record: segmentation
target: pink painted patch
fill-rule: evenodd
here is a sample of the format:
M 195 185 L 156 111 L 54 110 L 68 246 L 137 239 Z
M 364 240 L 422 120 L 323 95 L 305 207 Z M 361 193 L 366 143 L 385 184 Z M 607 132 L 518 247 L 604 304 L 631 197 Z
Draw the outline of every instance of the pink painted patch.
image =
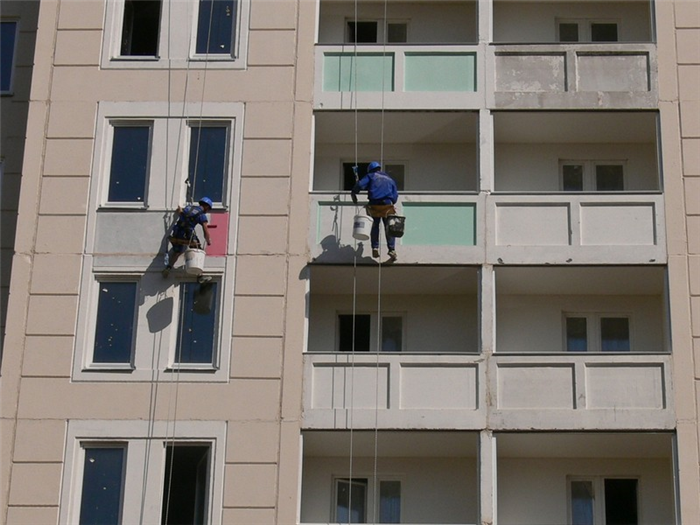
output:
M 229 221 L 229 212 L 208 212 L 209 220 L 208 226 L 212 243 L 212 244 L 205 249 L 208 256 L 225 256 L 227 252 L 228 231 Z

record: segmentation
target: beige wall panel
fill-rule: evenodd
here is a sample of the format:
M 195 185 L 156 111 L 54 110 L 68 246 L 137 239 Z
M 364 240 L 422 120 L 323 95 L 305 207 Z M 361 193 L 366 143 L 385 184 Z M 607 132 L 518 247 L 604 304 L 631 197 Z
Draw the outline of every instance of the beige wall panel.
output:
M 81 256 L 77 255 L 55 255 L 37 254 L 34 259 L 34 265 L 30 290 L 31 294 L 78 294 L 81 268 Z
M 222 523 L 231 524 L 262 525 L 269 525 L 275 523 L 275 518 L 276 512 L 274 508 L 261 508 L 257 509 L 253 508 L 224 508 L 223 513 L 223 519 Z
M 59 462 L 63 460 L 66 425 L 65 421 L 57 420 L 18 420 L 15 450 L 15 462 Z
M 685 29 L 683 30 L 679 30 L 676 35 L 677 43 L 678 64 L 700 64 L 700 29 Z
M 311 102 L 313 98 L 314 82 L 315 58 L 314 50 L 316 33 L 316 25 L 318 2 L 310 2 L 302 1 L 300 4 L 299 27 L 297 34 L 297 60 L 296 64 L 297 72 L 296 81 L 297 81 L 295 97 L 297 101 L 304 101 Z
M 95 126 L 96 110 L 97 106 L 95 102 L 54 102 L 51 104 L 47 136 L 49 138 L 85 138 L 92 139 L 95 131 Z
M 228 432 L 226 462 L 231 463 L 239 462 L 244 463 L 275 463 L 278 459 L 279 435 L 279 423 L 273 422 L 231 422 L 228 426 Z
M 209 70 L 207 74 L 207 94 L 210 101 L 222 101 L 231 102 L 231 86 L 235 86 L 236 94 L 236 100 L 242 100 L 248 103 L 258 101 L 267 102 L 277 100 L 283 100 L 291 98 L 293 92 L 294 68 L 290 67 L 266 67 L 251 67 L 243 71 Z
M 92 154 L 94 141 L 91 139 L 64 139 L 60 140 L 47 140 L 46 146 L 44 172 L 44 176 L 89 176 L 91 170 Z
M 681 104 L 681 124 L 682 136 L 687 138 L 692 137 L 700 137 L 700 101 L 683 101 Z
M 58 29 L 102 29 L 104 17 L 104 2 L 97 2 L 93 0 L 62 0 L 58 23 Z
M 689 254 L 700 254 L 700 216 L 691 216 L 687 218 L 688 251 Z
M 685 187 L 685 193 L 686 213 L 690 215 L 700 215 L 700 177 L 686 177 L 684 181 Z
M 295 32 L 291 31 L 251 31 L 249 34 L 249 45 L 248 62 L 249 66 L 289 66 L 294 65 L 296 51 L 295 38 Z
M 38 221 L 35 249 L 37 253 L 82 253 L 86 218 L 83 216 L 39 216 Z
M 277 465 L 227 465 L 225 469 L 226 480 L 224 494 L 224 507 L 236 506 L 247 507 L 270 507 L 275 506 L 277 481 Z
M 270 421 L 278 420 L 279 408 L 279 397 L 280 389 L 279 380 L 245 380 L 239 379 L 225 385 L 203 384 L 188 383 L 179 385 L 178 420 L 189 420 Z M 167 408 L 167 398 L 164 397 L 159 408 L 162 412 L 160 418 L 172 418 L 172 413 L 168 417 Z M 203 400 L 215 400 L 204 404 Z
M 691 303 L 691 312 L 692 334 L 695 337 L 700 337 L 700 297 L 691 297 L 690 301 Z
M 242 256 L 238 259 L 236 271 L 236 295 L 284 295 L 285 287 L 286 259 L 282 256 Z
M 44 464 L 22 463 L 15 463 L 13 467 L 9 500 L 9 505 L 27 505 L 36 506 L 45 505 L 54 506 L 58 504 L 62 466 L 60 463 Z
M 700 256 L 689 256 L 688 261 L 689 259 L 690 286 L 690 290 L 691 294 L 696 295 L 700 295 Z
M 680 100 L 700 100 L 700 90 L 697 89 L 700 84 L 700 66 L 694 65 L 678 66 L 679 92 L 679 96 Z
M 41 199 L 39 212 L 42 214 L 67 215 L 72 215 L 85 214 L 87 211 L 87 205 L 89 185 L 90 180 L 85 177 L 56 177 L 44 179 L 42 183 Z
M 700 428 L 695 421 L 679 421 L 677 427 L 678 440 L 681 445 L 678 451 L 680 465 L 688 466 L 679 470 L 678 486 L 681 508 L 679 522 L 683 524 L 692 523 L 697 520 L 690 518 L 700 516 L 700 499 L 698 495 L 700 491 L 700 464 L 697 446 L 700 436 Z
M 292 102 L 256 102 L 246 104 L 244 138 L 291 138 L 293 126 L 293 112 L 294 106 Z
M 304 270 L 308 261 L 308 257 L 289 257 L 289 274 L 286 323 L 285 328 L 285 349 L 283 367 L 289 377 L 302 377 L 302 365 L 303 353 L 306 349 L 306 336 L 305 332 L 306 320 L 306 281 L 297 277 L 305 275 Z M 300 412 L 302 392 L 302 381 L 284 381 L 284 385 L 282 412 L 284 418 L 296 420 L 300 417 Z
M 77 306 L 78 300 L 77 296 L 30 296 L 29 301 L 29 306 L 27 318 L 27 335 L 70 335 L 74 333 L 77 313 Z
M 56 43 L 54 63 L 56 66 L 67 65 L 88 65 L 95 66 L 99 65 L 99 61 L 101 49 L 102 31 L 96 30 L 72 30 L 70 31 L 58 31 Z
M 237 253 L 241 255 L 250 254 L 281 254 L 285 253 L 287 240 L 287 221 L 286 217 L 244 217 L 239 217 L 239 233 Z
M 296 7 L 297 1 L 293 0 L 256 0 L 251 3 L 250 25 L 251 29 L 294 29 L 296 25 Z
M 302 469 L 300 463 L 300 433 L 299 418 L 294 421 L 287 421 L 282 423 L 281 441 L 280 446 L 279 478 L 280 492 L 278 496 L 279 523 L 296 523 L 299 488 L 299 473 Z
M 700 27 L 700 4 L 695 0 L 676 0 L 675 4 L 676 22 L 676 26 L 680 28 L 685 27 Z
M 695 379 L 700 381 L 700 337 L 693 339 L 693 351 L 695 367 Z M 700 385 L 697 386 L 700 387 Z
M 233 332 L 234 336 L 282 336 L 284 308 L 284 298 L 280 297 L 261 297 L 237 296 L 235 302 L 235 310 L 233 328 Z
M 291 152 L 292 142 L 289 140 L 250 140 L 246 141 L 244 146 L 242 172 L 243 176 L 289 176 L 291 172 Z
M 683 161 L 683 174 L 687 176 L 700 176 L 700 139 L 682 139 Z
M 289 211 L 288 209 L 290 177 L 244 177 L 241 182 L 241 190 L 240 213 L 243 215 L 287 215 Z
M 53 524 L 58 522 L 58 506 L 53 507 L 10 507 L 8 510 L 8 524 L 19 525 L 30 525 Z
M 30 336 L 26 338 L 23 366 L 23 376 L 70 377 L 74 343 L 74 338 L 70 336 L 66 337 L 52 336 Z
M 289 240 L 290 253 L 299 254 L 297 253 L 307 254 L 308 246 L 309 210 L 308 206 L 309 194 L 309 180 L 311 168 L 311 152 L 313 147 L 310 141 L 312 137 L 312 114 L 311 105 L 306 103 L 297 103 L 295 114 L 295 136 L 300 138 L 294 141 L 293 158 L 293 170 L 294 175 L 291 180 L 292 185 L 291 192 L 291 214 L 292 225 Z
M 55 67 L 52 88 L 52 96 L 54 100 L 69 101 L 88 101 L 109 100 L 132 101 L 167 100 L 167 70 L 142 70 L 136 76 L 132 70 L 102 70 L 96 68 L 73 66 Z M 197 101 L 201 97 L 201 93 L 197 92 Z
M 235 337 L 232 344 L 232 355 L 230 376 L 236 378 L 281 378 L 282 350 L 283 338 Z

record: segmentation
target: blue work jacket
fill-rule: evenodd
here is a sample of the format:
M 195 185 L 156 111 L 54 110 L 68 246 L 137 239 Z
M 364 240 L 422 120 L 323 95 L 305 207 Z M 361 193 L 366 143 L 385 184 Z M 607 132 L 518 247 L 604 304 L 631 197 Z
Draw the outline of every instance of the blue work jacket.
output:
M 360 191 L 367 190 L 370 204 L 395 204 L 398 199 L 398 191 L 395 181 L 384 172 L 380 171 L 376 171 L 367 174 L 355 184 L 352 190 L 352 194 L 358 194 Z

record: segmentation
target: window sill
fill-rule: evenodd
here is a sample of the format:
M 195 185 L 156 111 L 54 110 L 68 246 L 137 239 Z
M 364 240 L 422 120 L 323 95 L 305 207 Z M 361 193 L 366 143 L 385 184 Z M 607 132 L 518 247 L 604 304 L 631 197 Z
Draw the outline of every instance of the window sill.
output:
M 109 203 L 98 206 L 98 211 L 101 210 L 113 211 L 118 210 L 134 210 L 145 211 L 149 209 L 149 207 L 147 204 L 129 203 L 120 204 L 114 203 Z
M 83 369 L 83 372 L 87 373 L 100 372 L 128 373 L 132 373 L 134 371 L 134 367 L 132 364 L 128 364 L 94 363 Z

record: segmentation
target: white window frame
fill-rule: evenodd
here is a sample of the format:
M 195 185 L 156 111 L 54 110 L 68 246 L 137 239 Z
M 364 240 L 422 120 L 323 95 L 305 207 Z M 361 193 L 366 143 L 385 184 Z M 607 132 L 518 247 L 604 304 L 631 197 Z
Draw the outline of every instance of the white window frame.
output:
M 59 525 L 67 525 L 78 523 L 81 503 L 84 456 L 85 446 L 117 446 L 125 444 L 127 449 L 122 499 L 122 524 L 139 523 L 143 503 L 143 523 L 160 523 L 165 468 L 166 446 L 172 444 L 208 444 L 211 448 L 207 513 L 207 524 L 221 525 L 226 437 L 226 423 L 221 421 L 178 421 L 177 425 L 164 421 L 70 420 L 68 424 L 59 514 Z
M 571 192 L 564 189 L 564 166 L 573 165 L 579 165 L 583 167 L 583 189 L 579 192 L 574 193 L 606 193 L 606 191 L 597 189 L 596 172 L 596 167 L 600 165 L 613 165 L 622 167 L 623 177 L 623 190 L 620 192 L 628 192 L 628 180 L 627 159 L 621 159 L 602 160 L 598 159 L 590 160 L 562 159 L 559 162 L 559 191 L 564 191 Z M 621 193 L 617 191 L 613 193 Z
M 617 352 L 602 351 L 602 342 L 601 319 L 606 318 L 624 318 L 628 320 L 629 340 L 630 351 L 620 352 L 626 354 L 635 352 L 634 337 L 633 316 L 631 312 L 567 312 L 562 312 L 562 322 L 563 334 L 562 349 L 564 353 L 572 354 L 587 353 L 602 353 L 609 354 Z M 567 352 L 567 331 L 566 322 L 567 318 L 586 318 L 587 336 L 587 348 L 586 352 Z
M 10 71 L 10 82 L 8 90 L 4 91 L 0 91 L 0 95 L 5 96 L 10 96 L 14 95 L 14 90 L 16 75 L 17 59 L 19 44 L 19 38 L 21 27 L 20 27 L 20 18 L 2 18 L 0 21 L 4 23 L 15 23 L 14 44 L 12 60 Z
M 577 18 L 557 18 L 555 21 L 556 27 L 555 29 L 556 39 L 558 43 L 566 44 L 585 43 L 608 44 L 613 44 L 620 41 L 620 19 Z M 617 26 L 618 34 L 618 40 L 614 42 L 592 42 L 592 24 L 614 24 Z M 560 24 L 577 24 L 579 29 L 579 40 L 576 42 L 562 42 L 560 39 Z
M 218 210 L 227 209 L 230 198 L 229 191 L 232 177 L 231 176 L 232 147 L 234 132 L 234 124 L 231 120 L 211 119 L 194 119 L 190 118 L 187 122 L 187 156 L 185 170 L 185 177 L 189 177 L 189 156 L 193 138 L 193 128 L 198 127 L 220 127 L 226 129 L 225 171 L 223 183 L 223 200 L 218 201 L 214 199 L 214 208 Z M 194 181 L 190 181 L 193 185 L 193 192 L 197 192 Z
M 594 496 L 593 508 L 594 512 L 594 524 L 605 525 L 605 495 L 604 484 L 605 480 L 614 479 L 632 479 L 637 481 L 637 516 L 641 518 L 640 494 L 642 493 L 641 488 L 641 476 L 636 474 L 628 475 L 617 474 L 615 475 L 607 475 L 583 476 L 573 475 L 567 476 L 567 523 L 572 525 L 573 521 L 572 494 L 571 489 L 572 482 L 583 481 L 587 481 L 592 483 Z M 639 519 L 639 523 L 643 523 L 643 519 Z
M 370 332 L 369 336 L 370 342 L 369 353 L 384 352 L 382 349 L 377 350 L 379 323 L 379 314 L 375 311 L 364 310 L 355 312 L 355 316 L 366 315 L 370 315 Z M 402 320 L 402 346 L 401 350 L 393 352 L 385 352 L 388 354 L 399 354 L 407 352 L 407 312 L 395 311 L 381 311 L 381 318 L 390 317 L 400 317 Z M 339 316 L 344 315 L 353 315 L 353 311 L 341 310 L 337 310 L 335 314 L 335 339 L 334 352 L 339 353 L 347 353 L 345 352 L 340 352 L 340 335 Z
M 250 5 L 253 0 L 236 0 L 237 15 L 235 37 L 232 47 L 233 55 L 200 55 L 195 53 L 196 45 L 196 36 L 199 0 L 186 0 L 178 1 L 162 0 L 158 50 L 159 56 L 121 56 L 121 41 L 125 0 L 111 0 L 106 2 L 105 19 L 105 27 L 100 64 L 103 69 L 173 69 L 202 68 L 206 65 L 210 69 L 247 69 L 247 62 L 250 19 Z M 190 36 L 182 38 L 182 34 Z
M 389 474 L 383 474 L 375 477 L 373 473 L 360 471 L 358 474 L 353 473 L 352 479 L 356 481 L 366 481 L 367 485 L 366 496 L 366 510 L 365 523 L 383 523 L 379 521 L 380 509 L 380 487 L 382 482 L 387 481 L 398 481 L 401 485 L 402 493 L 404 486 L 404 480 L 402 476 Z M 340 481 L 349 481 L 350 475 L 335 474 L 332 476 L 331 505 L 331 516 L 333 522 L 338 522 L 337 510 L 338 492 L 338 485 Z M 401 516 L 404 516 L 404 498 L 401 494 L 400 510 Z M 373 508 L 375 511 L 375 517 L 371 516 Z

